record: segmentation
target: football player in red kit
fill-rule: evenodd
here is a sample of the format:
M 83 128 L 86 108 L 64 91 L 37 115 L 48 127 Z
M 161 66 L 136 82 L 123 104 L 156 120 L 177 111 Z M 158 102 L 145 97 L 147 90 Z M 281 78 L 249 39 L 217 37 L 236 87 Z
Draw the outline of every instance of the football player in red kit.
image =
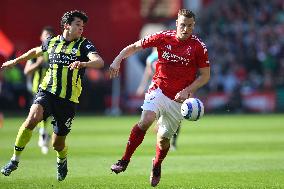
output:
M 162 31 L 148 36 L 124 48 L 114 60 L 109 69 L 111 78 L 118 76 L 120 65 L 122 60 L 141 50 L 148 48 L 156 47 L 158 52 L 158 59 L 155 73 L 152 80 L 152 84 L 146 94 L 142 108 L 143 109 L 140 121 L 132 128 L 128 141 L 125 152 L 122 158 L 116 163 L 111 166 L 111 170 L 117 174 L 126 170 L 132 155 L 138 146 L 141 144 L 148 129 L 157 118 L 158 128 L 156 150 L 156 155 L 152 162 L 152 168 L 150 178 L 150 184 L 154 187 L 158 185 L 161 177 L 161 165 L 168 152 L 170 145 L 170 140 L 177 130 L 181 121 L 183 118 L 180 112 L 181 105 L 184 100 L 192 96 L 195 91 L 207 83 L 210 77 L 210 67 L 207 49 L 204 43 L 196 36 L 192 34 L 195 23 L 195 16 L 192 11 L 185 9 L 181 9 L 178 13 L 178 17 L 176 21 L 177 30 Z

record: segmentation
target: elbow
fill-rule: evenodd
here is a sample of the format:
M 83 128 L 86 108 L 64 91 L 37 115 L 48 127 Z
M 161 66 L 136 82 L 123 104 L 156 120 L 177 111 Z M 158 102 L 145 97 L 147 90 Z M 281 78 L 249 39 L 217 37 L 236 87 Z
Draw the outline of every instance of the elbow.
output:
M 24 69 L 24 75 L 26 75 L 26 76 L 30 74 L 30 71 L 26 69 Z
M 86 66 L 84 67 L 88 67 L 99 68 L 97 69 L 105 67 L 104 66 L 104 60 L 100 57 L 99 56 L 94 59 L 90 61 L 92 62 L 89 63 L 86 63 Z
M 101 58 L 98 62 L 98 66 L 99 68 L 103 68 L 104 66 L 104 60 L 102 59 Z
M 205 83 L 206 85 L 208 83 L 210 79 L 210 74 L 207 78 L 206 76 Z
M 208 83 L 210 79 L 210 74 L 205 74 L 207 75 L 203 75 L 202 79 L 203 77 L 203 83 L 204 85 Z
M 208 76 L 206 78 L 206 83 L 208 83 L 210 79 L 210 74 L 208 74 Z

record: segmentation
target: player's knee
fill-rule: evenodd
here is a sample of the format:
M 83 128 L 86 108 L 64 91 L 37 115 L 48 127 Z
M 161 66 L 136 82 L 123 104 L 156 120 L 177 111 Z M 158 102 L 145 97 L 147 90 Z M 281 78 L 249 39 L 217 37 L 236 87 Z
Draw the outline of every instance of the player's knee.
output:
M 28 117 L 25 121 L 25 127 L 29 128 L 30 129 L 34 129 L 37 124 L 41 121 L 41 118 L 40 117 L 35 115 L 30 115 L 32 116 L 28 116 Z
M 155 118 L 155 114 L 147 113 L 149 114 L 144 114 L 139 122 L 139 127 L 144 130 L 147 130 L 152 124 L 155 120 L 156 116 Z
M 24 123 L 26 128 L 33 129 L 43 118 L 43 110 L 41 106 L 37 105 L 33 105 L 31 108 L 28 116 Z
M 152 120 L 148 120 L 142 119 L 144 120 L 140 120 L 139 124 L 138 124 L 141 129 L 146 131 L 152 124 L 154 122 Z

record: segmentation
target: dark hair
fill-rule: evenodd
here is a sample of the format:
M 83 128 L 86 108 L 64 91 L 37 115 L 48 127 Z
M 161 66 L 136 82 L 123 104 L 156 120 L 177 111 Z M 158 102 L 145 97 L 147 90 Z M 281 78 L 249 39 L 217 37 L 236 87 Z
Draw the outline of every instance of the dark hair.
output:
M 46 32 L 50 33 L 51 36 L 53 36 L 55 32 L 54 28 L 51 26 L 46 26 L 42 29 L 42 33 L 44 31 L 48 31 Z
M 184 9 L 180 9 L 178 13 L 178 16 L 184 16 L 188 18 L 193 18 L 195 21 L 195 14 L 190 10 Z
M 62 31 L 64 28 L 64 24 L 68 24 L 70 25 L 73 20 L 74 22 L 74 18 L 76 17 L 82 19 L 84 23 L 87 23 L 88 19 L 88 17 L 85 12 L 77 10 L 73 10 L 75 11 L 69 11 L 65 13 L 64 14 L 61 19 L 61 23 L 60 23 Z

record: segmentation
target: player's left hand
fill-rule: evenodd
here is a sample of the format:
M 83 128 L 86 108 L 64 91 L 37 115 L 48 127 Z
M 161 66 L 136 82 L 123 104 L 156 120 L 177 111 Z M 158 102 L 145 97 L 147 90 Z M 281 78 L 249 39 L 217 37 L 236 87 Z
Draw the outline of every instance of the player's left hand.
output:
M 70 70 L 83 68 L 84 67 L 84 63 L 79 61 L 74 61 L 76 62 L 72 62 L 68 67 Z

